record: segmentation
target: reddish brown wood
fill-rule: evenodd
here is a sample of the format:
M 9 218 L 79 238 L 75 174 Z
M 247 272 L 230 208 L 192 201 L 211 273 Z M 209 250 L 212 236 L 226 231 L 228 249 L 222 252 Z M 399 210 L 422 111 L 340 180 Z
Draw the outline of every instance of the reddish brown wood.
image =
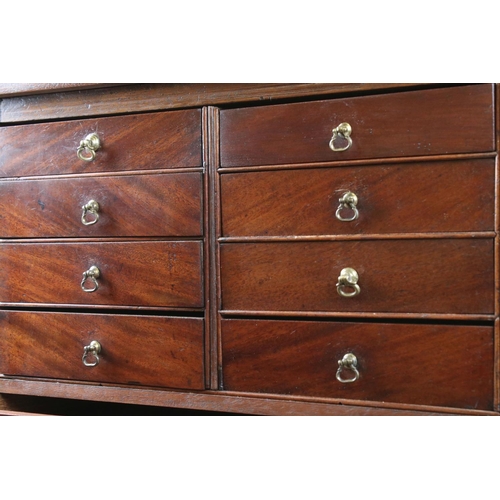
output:
M 2 378 L 0 382 L 0 392 L 8 394 L 22 394 L 84 400 L 113 402 L 129 404 L 148 405 L 209 411 L 218 411 L 264 415 L 303 415 L 372 416 L 381 415 L 391 416 L 446 415 L 453 414 L 490 416 L 499 414 L 480 410 L 466 410 L 458 408 L 435 407 L 342 399 L 338 400 L 314 398 L 287 397 L 276 395 L 270 397 L 266 395 L 224 391 L 185 392 L 180 390 L 176 391 L 106 385 L 85 384 L 60 381 L 56 383 L 39 380 Z
M 499 137 L 494 137 L 493 87 L 489 85 L 430 86 L 367 84 L 148 84 L 96 89 L 49 85 L 34 88 L 11 88 L 11 96 L 0 100 L 0 206 L 3 232 L 0 250 L 0 324 L 0 372 L 5 358 L 18 368 L 15 375 L 0 378 L 0 392 L 256 414 L 406 415 L 411 414 L 499 414 L 498 259 L 498 170 L 493 173 Z M 107 358 L 105 378 L 87 379 L 80 354 L 70 349 L 81 325 L 97 325 L 105 325 L 106 346 L 115 345 L 120 360 Z M 343 342 L 360 349 L 363 385 L 330 392 L 323 378 L 328 368 L 334 377 L 338 361 L 332 349 Z M 75 151 L 86 123 L 108 133 L 94 163 L 79 165 Z M 334 218 L 342 188 L 359 194 L 360 219 L 347 227 Z M 335 287 L 341 267 L 357 267 L 362 294 L 354 299 L 340 299 Z M 91 186 L 103 198 L 101 219 L 96 226 L 80 227 L 81 207 Z M 346 154 L 329 152 L 330 130 L 344 120 L 353 124 L 353 146 Z M 194 376 L 172 383 L 161 360 L 179 360 L 191 351 L 185 364 Z M 102 272 L 99 291 L 87 295 L 80 288 L 82 271 L 98 264 Z M 154 333 L 171 321 L 196 321 L 187 334 L 169 329 L 165 343 Z M 66 351 L 79 360 L 82 377 L 69 362 Z M 353 111 L 352 118 L 341 118 L 338 109 Z M 222 131 L 220 135 L 218 107 L 222 105 Z M 224 361 L 228 378 L 218 377 Z M 272 325 L 270 331 L 251 325 Z M 192 340 L 187 352 L 180 344 Z M 37 350 L 42 359 L 31 360 Z M 130 349 L 139 357 L 131 361 Z M 130 318 L 139 318 L 131 329 Z
M 224 388 L 229 390 L 380 401 L 491 410 L 493 391 L 491 372 L 493 365 L 493 329 L 489 327 L 441 326 L 430 325 L 271 321 L 224 320 L 222 325 Z M 356 382 L 343 384 L 336 379 L 338 363 L 347 352 L 356 355 L 360 377 Z M 353 371 L 345 370 L 340 376 L 348 380 L 354 376 Z
M 211 290 L 212 286 L 210 278 L 211 274 L 210 255 L 212 246 L 211 239 L 211 218 L 210 201 L 211 195 L 210 184 L 208 175 L 203 175 L 203 199 L 206 200 L 206 208 L 202 209 L 203 221 L 203 233 L 205 237 L 203 241 L 203 257 L 208 263 L 203 266 L 204 307 L 205 312 L 204 333 L 204 345 L 205 389 L 212 389 L 212 375 L 214 368 L 212 361 L 213 357 L 211 346 L 212 338 L 212 319 L 217 313 L 216 309 L 211 306 L 213 300 Z M 202 108 L 202 130 L 203 152 L 203 165 L 209 166 L 211 142 L 209 133 L 210 123 L 210 114 L 208 108 Z
M 0 234 L 5 238 L 59 237 L 170 236 L 199 236 L 203 234 L 202 219 L 203 209 L 202 176 L 199 172 L 170 174 L 74 178 L 13 181 L 0 181 Z M 83 206 L 91 200 L 99 202 L 99 218 L 97 223 L 87 226 L 82 223 Z M 87 214 L 86 221 L 96 220 L 93 215 Z
M 495 149 L 494 135 L 493 88 L 490 84 L 442 89 L 421 90 L 387 95 L 368 96 L 303 103 L 222 110 L 220 122 L 221 132 L 221 167 L 294 163 L 301 163 L 356 159 L 491 151 Z M 347 151 L 333 152 L 329 147 L 333 129 L 343 122 L 348 122 L 352 127 L 352 145 Z M 345 143 L 337 143 L 340 148 Z
M 218 239 L 220 232 L 219 222 L 220 214 L 219 180 L 217 174 L 217 167 L 219 163 L 219 110 L 214 107 L 208 107 L 208 124 L 207 131 L 209 142 L 209 154 L 207 160 L 210 175 L 206 176 L 208 183 L 207 210 L 209 214 L 209 222 L 207 234 L 208 250 L 205 262 L 208 262 L 209 272 L 209 304 L 207 308 L 210 318 L 210 338 L 211 369 L 210 388 L 216 390 L 219 386 L 220 359 L 219 332 L 220 317 L 218 313 L 220 306 L 219 268 L 220 270 Z
M 0 410 L 0 416 L 45 416 L 45 414 L 38 414 L 23 412 L 4 410 Z
M 221 175 L 222 225 L 224 236 L 257 236 L 375 234 L 407 232 L 471 231 L 494 230 L 494 195 L 495 163 L 493 158 L 452 162 L 432 162 L 398 165 L 269 171 L 226 174 Z M 340 198 L 349 190 L 358 196 L 359 219 L 349 222 L 339 221 L 336 216 Z M 339 215 L 345 219 L 355 216 L 352 210 L 343 208 Z M 474 204 L 472 193 L 478 193 L 478 199 Z
M 0 325 L 2 332 L 0 339 L 0 372 L 11 375 L 155 386 L 196 389 L 204 389 L 203 358 L 203 320 L 194 318 L 175 318 L 85 314 L 0 311 Z M 81 362 L 85 347 L 95 340 L 102 345 L 99 364 L 94 367 L 87 367 Z M 96 359 L 89 354 L 88 361 L 92 363 Z
M 410 240 L 269 243 L 221 244 L 222 308 L 230 310 L 263 311 L 414 312 L 428 313 L 494 313 L 494 262 L 493 239 L 474 240 L 462 239 L 437 240 L 416 239 Z M 337 292 L 336 286 L 341 270 L 348 267 L 353 268 L 358 272 L 361 292 L 358 296 L 349 298 L 341 297 Z
M 4 97 L 12 95 L 17 95 L 39 94 L 66 91 L 72 91 L 95 88 L 103 88 L 109 86 L 114 86 L 119 84 L 87 83 L 0 83 L 0 97 Z
M 21 125 L 0 128 L 0 176 L 7 177 L 52 174 L 102 172 L 114 172 L 135 170 L 166 169 L 201 166 L 201 114 L 199 110 L 188 110 L 168 113 L 156 113 L 41 124 Z M 94 132 L 98 134 L 102 143 L 94 161 L 83 161 L 77 157 L 77 150 L 82 139 Z
M 203 308 L 202 265 L 202 244 L 196 241 L 173 242 L 157 241 L 132 242 L 26 243 L 5 243 L 0 246 L 0 301 L 4 303 L 43 304 L 114 305 Z M 91 266 L 97 266 L 101 273 L 98 290 L 91 293 L 84 292 L 80 285 L 83 275 Z M 93 288 L 93 282 L 87 279 L 86 288 Z
M 495 321 L 494 328 L 494 372 L 493 376 L 494 392 L 494 408 L 496 411 L 500 411 L 500 320 L 498 317 Z
M 409 83 L 403 84 L 399 83 L 389 84 L 366 83 L 356 84 L 348 83 L 338 84 L 252 84 L 238 83 L 194 84 L 169 83 L 165 84 L 139 84 L 94 90 L 82 90 L 78 92 L 60 92 L 48 94 L 6 98 L 0 101 L 0 122 L 9 123 L 37 120 L 55 119 L 170 109 L 192 107 L 199 107 L 203 105 L 224 105 L 230 103 L 253 102 L 268 103 L 278 99 L 287 99 L 301 97 L 347 94 L 366 92 L 377 92 L 389 89 L 395 90 L 412 88 L 417 85 Z M 8 95 L 12 95 L 12 89 L 7 88 Z

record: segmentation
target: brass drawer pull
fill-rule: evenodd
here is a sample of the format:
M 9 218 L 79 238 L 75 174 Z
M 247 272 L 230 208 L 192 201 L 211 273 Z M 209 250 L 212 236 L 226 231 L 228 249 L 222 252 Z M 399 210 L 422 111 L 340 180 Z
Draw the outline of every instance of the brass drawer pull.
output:
M 357 283 L 359 279 L 358 273 L 354 269 L 350 268 L 342 269 L 336 285 L 338 294 L 346 298 L 353 297 L 360 294 L 360 288 Z M 353 291 L 349 292 L 345 290 L 347 288 L 353 289 Z
M 332 151 L 339 152 L 344 151 L 348 149 L 352 146 L 352 141 L 351 137 L 352 129 L 351 125 L 347 122 L 342 123 L 332 130 L 332 137 L 329 143 L 329 146 Z M 347 145 L 343 147 L 336 147 L 335 143 L 339 135 L 347 141 Z
M 89 202 L 82 206 L 82 210 L 83 210 L 81 218 L 81 223 L 87 226 L 92 225 L 98 222 L 99 218 L 99 203 L 94 200 L 90 200 Z M 87 214 L 90 214 L 94 217 L 89 220 L 87 218 Z
M 357 219 L 359 215 L 359 212 L 357 208 L 358 198 L 355 194 L 349 191 L 344 194 L 343 197 L 339 199 L 340 204 L 336 212 L 336 218 L 340 221 L 352 221 Z M 341 213 L 345 210 L 349 210 L 353 212 L 352 216 L 348 218 L 343 217 Z
M 93 340 L 89 345 L 84 347 L 84 353 L 82 357 L 82 361 L 85 366 L 89 367 L 93 367 L 98 365 L 100 360 L 99 355 L 101 351 L 101 346 L 99 342 Z M 86 361 L 89 354 L 95 359 L 91 362 Z
M 83 277 L 81 283 L 81 287 L 84 292 L 90 292 L 88 293 L 94 292 L 98 289 L 99 285 L 97 279 L 100 275 L 100 270 L 95 266 L 91 266 L 88 270 L 83 273 Z M 86 283 L 89 278 L 94 285 L 93 288 L 86 288 Z
M 350 383 L 354 382 L 358 380 L 360 375 L 357 369 L 357 359 L 355 355 L 351 353 L 348 353 L 343 356 L 342 360 L 339 360 L 338 363 L 339 367 L 336 373 L 336 378 L 339 382 L 344 383 Z M 352 371 L 354 374 L 353 378 L 345 379 L 341 377 L 342 372 L 344 369 Z
M 94 160 L 96 156 L 96 152 L 101 146 L 99 136 L 95 133 L 91 133 L 84 138 L 81 142 L 77 150 L 77 154 L 78 158 L 84 161 L 90 162 Z

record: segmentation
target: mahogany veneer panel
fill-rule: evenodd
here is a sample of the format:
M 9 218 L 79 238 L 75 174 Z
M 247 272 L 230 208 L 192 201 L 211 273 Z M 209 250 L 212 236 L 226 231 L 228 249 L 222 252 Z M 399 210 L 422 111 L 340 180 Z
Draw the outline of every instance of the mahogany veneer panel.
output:
M 20 125 L 0 128 L 0 177 L 54 174 L 125 171 L 151 169 L 166 169 L 192 167 L 200 167 L 202 163 L 201 130 L 201 111 L 197 109 L 164 113 L 155 113 L 27 125 Z M 88 162 L 78 159 L 76 152 L 82 139 L 94 132 L 98 134 L 102 144 L 94 161 Z
M 202 177 L 200 173 L 168 173 L 170 174 L 72 178 L 13 181 L 0 182 L 0 219 L 2 223 L 0 232 L 3 237 L 73 237 L 152 236 L 199 236 L 203 234 L 202 219 Z M 87 226 L 81 224 L 82 206 L 93 199 L 99 203 L 99 219 L 97 223 Z M 87 215 L 87 221 L 93 220 L 95 216 Z
M 313 169 L 226 173 L 221 175 L 222 232 L 224 236 L 261 236 L 370 234 L 380 234 L 404 232 L 494 231 L 494 207 L 495 159 L 478 159 L 457 161 L 416 163 L 397 165 L 345 167 Z M 359 218 L 350 222 L 339 221 L 335 215 L 341 197 L 350 190 L 358 196 Z M 354 213 L 348 209 L 342 209 L 341 216 L 349 219 Z M 478 193 L 478 200 L 475 204 L 470 193 Z
M 156 241 L 132 242 L 31 243 L 5 243 L 0 246 L 0 301 L 4 303 L 105 305 L 112 306 L 177 307 L 198 308 L 203 307 L 202 264 L 202 243 L 195 241 L 168 242 Z M 91 293 L 84 292 L 80 286 L 83 275 L 91 266 L 97 266 L 101 273 L 98 290 Z M 87 279 L 86 288 L 92 288 L 92 281 Z
M 481 152 L 494 150 L 493 86 L 485 84 L 441 89 L 430 89 L 384 95 L 367 96 L 312 102 L 222 110 L 220 114 L 220 151 L 222 167 L 319 162 L 372 158 Z M 329 147 L 333 129 L 343 122 L 348 122 L 352 127 L 352 146 L 344 152 L 333 152 Z M 337 147 L 348 144 L 339 142 Z
M 371 324 L 367 323 L 248 320 L 222 320 L 223 372 L 224 390 L 339 398 L 491 410 L 493 402 L 493 328 L 476 326 L 398 324 Z M 343 384 L 336 380 L 338 362 L 348 352 L 356 355 L 360 377 L 356 382 Z M 354 373 L 347 371 L 341 377 L 350 379 Z
M 0 101 L 0 122 L 17 122 L 112 114 L 194 107 L 252 101 L 261 103 L 281 99 L 349 93 L 370 92 L 386 89 L 399 89 L 415 87 L 410 83 L 399 83 L 383 84 L 379 83 L 309 84 L 252 84 L 240 83 L 194 84 L 190 83 L 134 84 L 111 88 L 91 89 L 84 89 L 77 92 L 63 92 L 65 84 L 48 84 L 41 90 L 45 93 L 18 97 L 22 93 L 31 93 L 34 89 L 28 83 L 27 87 L 18 87 L 22 84 L 0 84 L 0 97 L 12 95 Z M 63 87 L 50 87 L 53 85 L 62 85 Z
M 304 311 L 456 313 L 494 314 L 494 244 L 492 239 L 422 239 L 418 240 L 400 240 L 321 242 L 227 243 L 221 245 L 221 269 L 222 309 L 236 311 Z M 354 268 L 359 274 L 360 295 L 349 298 L 341 297 L 337 292 L 336 286 L 341 270 L 347 267 Z
M 114 383 L 196 389 L 204 389 L 203 368 L 203 320 L 194 318 L 175 318 L 85 314 L 0 311 L 0 370 L 3 374 Z M 102 346 L 99 365 L 87 368 L 82 361 L 84 349 L 93 340 L 97 340 Z M 94 358 L 89 354 L 88 361 L 93 362 Z

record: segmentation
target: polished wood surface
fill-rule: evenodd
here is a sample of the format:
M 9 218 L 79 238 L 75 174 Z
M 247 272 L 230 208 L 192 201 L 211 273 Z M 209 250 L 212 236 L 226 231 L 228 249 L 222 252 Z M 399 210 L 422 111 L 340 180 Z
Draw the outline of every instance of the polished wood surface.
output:
M 87 305 L 199 308 L 203 307 L 202 268 L 202 247 L 199 241 L 158 241 L 102 242 L 90 241 L 74 243 L 57 241 L 49 243 L 5 243 L 0 246 L 0 303 L 22 304 Z M 81 289 L 82 274 L 92 266 L 97 266 L 101 273 L 98 290 L 90 294 Z M 88 279 L 85 288 L 93 288 L 93 283 Z
M 203 320 L 194 318 L 170 318 L 149 316 L 110 315 L 0 311 L 0 325 L 2 332 L 0 339 L 0 372 L 11 375 L 155 386 L 196 389 L 204 389 L 203 364 Z M 99 364 L 93 367 L 86 367 L 82 361 L 85 346 L 94 340 L 98 341 L 102 347 Z M 94 356 L 88 355 L 88 362 L 95 362 Z
M 11 408 L 25 408 L 17 400 L 27 394 L 35 411 L 45 408 L 43 403 L 37 404 L 38 398 L 63 398 L 73 400 L 126 404 L 122 414 L 126 414 L 128 405 L 154 406 L 206 411 L 231 412 L 241 414 L 289 416 L 301 415 L 330 416 L 430 416 L 463 415 L 496 416 L 494 412 L 446 407 L 427 406 L 353 400 L 339 400 L 273 395 L 263 395 L 256 393 L 246 393 L 227 391 L 191 391 L 145 388 L 137 388 L 120 386 L 91 384 L 78 384 L 59 380 L 57 384 L 49 383 L 45 380 L 22 378 L 5 378 L 0 381 L 3 400 Z
M 0 235 L 5 238 L 76 237 L 108 237 L 121 236 L 134 237 L 145 236 L 158 237 L 201 236 L 203 232 L 203 210 L 202 175 L 198 173 L 170 173 L 153 175 L 132 175 L 71 178 L 15 181 L 0 181 Z M 82 223 L 83 206 L 91 200 L 99 202 L 99 222 L 87 226 Z M 95 216 L 90 214 L 85 217 L 88 222 L 95 220 Z
M 240 391 L 326 397 L 445 406 L 488 410 L 492 408 L 493 327 L 329 322 L 222 320 L 222 337 L 224 373 L 224 389 Z M 356 382 L 343 384 L 336 379 L 338 363 L 346 353 L 352 353 L 357 357 L 360 376 Z M 341 373 L 342 378 L 352 378 L 353 372 Z
M 426 162 L 390 165 L 281 170 L 238 173 L 221 174 L 222 236 L 283 236 L 402 233 L 410 232 L 433 232 L 494 231 L 495 159 L 469 160 Z M 350 222 L 339 221 L 335 216 L 341 197 L 349 190 L 358 196 L 359 218 Z M 339 216 L 350 219 L 355 214 L 349 209 L 342 209 Z M 477 193 L 477 203 L 472 200 L 471 193 Z
M 440 313 L 494 313 L 494 264 L 493 239 L 415 239 L 410 240 L 244 243 L 225 243 L 221 245 L 221 269 L 222 309 L 238 311 L 310 311 Z M 337 292 L 336 286 L 341 270 L 348 267 L 357 270 L 361 294 L 350 298 L 341 297 Z
M 198 83 L 158 83 L 156 84 L 138 84 L 110 87 L 104 84 L 97 90 L 83 88 L 77 92 L 64 92 L 55 84 L 43 84 L 43 92 L 35 95 L 22 95 L 33 91 L 30 86 L 20 88 L 18 84 L 2 84 L 0 95 L 0 123 L 17 123 L 30 121 L 128 113 L 195 107 L 233 104 L 246 102 L 269 103 L 285 99 L 310 98 L 325 96 L 379 92 L 393 90 L 441 86 L 434 84 L 391 83 L 385 84 L 375 83 L 313 84 L 309 83 L 301 84 L 218 83 L 214 84 Z
M 74 91 L 93 88 L 102 88 L 108 86 L 114 86 L 117 84 L 87 83 L 0 83 L 0 97 L 37 94 L 51 93 L 65 91 Z
M 56 174 L 104 172 L 115 172 L 135 170 L 170 169 L 201 166 L 201 112 L 195 109 L 168 113 L 157 113 L 27 125 L 0 128 L 0 177 L 11 177 Z M 94 161 L 83 161 L 77 157 L 77 150 L 81 142 L 89 133 L 97 133 L 102 143 Z
M 498 89 L 494 85 L 388 84 L 147 84 L 92 87 L 78 84 L 36 84 L 30 87 L 0 85 L 0 249 L 0 323 L 0 370 L 0 410 L 24 412 L 16 398 L 56 398 L 150 407 L 276 415 L 436 415 L 440 414 L 499 415 L 498 165 L 497 156 Z M 357 349 L 361 383 L 331 387 L 343 349 Z M 82 365 L 83 346 L 95 332 L 104 332 L 100 375 Z M 342 120 L 353 124 L 353 147 L 342 153 L 333 153 L 328 146 L 333 130 Z M 347 188 L 358 195 L 359 220 L 347 224 L 334 218 L 341 197 Z M 357 268 L 361 295 L 351 298 L 339 297 L 336 286 L 341 268 Z M 82 137 L 97 130 L 103 142 L 93 162 L 78 161 L 75 151 Z M 99 223 L 86 227 L 81 223 L 82 204 L 96 198 L 101 206 Z M 81 288 L 82 273 L 92 265 L 100 267 L 99 290 L 87 294 Z
M 444 89 L 421 90 L 387 95 L 368 96 L 301 103 L 222 110 L 220 116 L 221 152 L 221 167 L 320 162 L 357 159 L 491 151 L 495 149 L 494 134 L 493 89 L 492 85 L 478 85 Z M 333 152 L 329 146 L 333 129 L 343 122 L 348 122 L 352 127 L 352 145 L 347 151 Z M 345 140 L 336 147 L 341 147 L 347 144 Z

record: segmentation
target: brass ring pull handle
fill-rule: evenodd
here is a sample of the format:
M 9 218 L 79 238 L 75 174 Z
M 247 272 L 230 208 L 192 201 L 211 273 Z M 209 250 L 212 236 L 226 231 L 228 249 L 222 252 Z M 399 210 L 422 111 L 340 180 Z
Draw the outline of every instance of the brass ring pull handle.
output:
M 98 365 L 100 360 L 99 355 L 101 351 L 101 346 L 99 342 L 93 340 L 89 345 L 84 347 L 84 353 L 82 357 L 82 361 L 85 366 L 89 367 L 93 367 Z M 86 360 L 90 353 L 94 360 L 90 362 Z
M 352 146 L 352 141 L 351 137 L 352 129 L 351 125 L 347 122 L 342 123 L 332 130 L 332 137 L 329 143 L 329 146 L 332 151 L 339 152 L 344 151 L 348 149 Z M 347 145 L 343 147 L 336 147 L 335 145 L 336 139 L 340 136 L 347 141 Z
M 349 268 L 342 269 L 336 285 L 338 294 L 345 298 L 353 297 L 360 294 L 360 288 L 357 283 L 359 279 L 358 273 L 353 269 Z M 346 289 L 352 289 L 352 291 L 346 291 Z
M 357 359 L 355 355 L 351 353 L 348 353 L 343 356 L 342 360 L 339 360 L 338 363 L 339 367 L 336 373 L 336 378 L 339 382 L 344 383 L 352 383 L 358 380 L 360 375 L 357 369 Z M 344 369 L 352 371 L 354 375 L 352 378 L 345 379 L 341 376 Z
M 343 197 L 339 199 L 340 204 L 336 212 L 336 218 L 340 221 L 345 221 L 349 222 L 357 219 L 359 215 L 359 212 L 357 208 L 358 198 L 354 193 L 350 192 L 346 192 Z M 353 212 L 351 217 L 347 218 L 342 216 L 343 210 L 349 210 Z
M 85 161 L 90 162 L 94 160 L 96 156 L 96 151 L 101 147 L 99 136 L 95 133 L 91 133 L 84 138 L 81 142 L 77 150 L 77 155 L 79 159 Z
M 98 202 L 94 200 L 90 200 L 89 202 L 82 206 L 82 211 L 81 221 L 85 226 L 92 225 L 98 222 L 99 218 L 99 214 L 98 212 L 100 207 Z M 87 214 L 91 214 L 93 216 L 91 219 L 87 219 Z
M 91 266 L 88 270 L 83 273 L 83 277 L 81 283 L 81 287 L 84 292 L 90 292 L 88 293 L 94 292 L 98 289 L 99 285 L 97 279 L 100 275 L 100 270 L 95 266 Z M 91 288 L 86 288 L 86 283 L 89 278 L 94 286 Z

